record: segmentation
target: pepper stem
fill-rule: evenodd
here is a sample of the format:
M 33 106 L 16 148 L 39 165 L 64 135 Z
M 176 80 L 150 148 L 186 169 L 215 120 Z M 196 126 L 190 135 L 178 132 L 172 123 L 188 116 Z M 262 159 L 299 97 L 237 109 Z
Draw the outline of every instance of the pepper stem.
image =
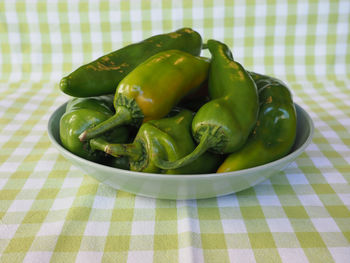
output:
M 166 170 L 179 168 L 191 163 L 203 154 L 210 148 L 213 146 L 210 139 L 211 135 L 208 129 L 202 136 L 200 140 L 200 142 L 197 146 L 191 153 L 187 155 L 182 158 L 175 161 L 169 161 L 162 159 L 161 159 L 157 156 L 154 161 L 155 165 L 160 168 Z
M 101 135 L 112 128 L 132 122 L 132 115 L 129 109 L 125 107 L 121 106 L 116 108 L 116 112 L 113 116 L 106 120 L 91 128 L 86 129 L 85 131 L 81 133 L 79 137 L 80 141 L 85 141 L 96 137 Z
M 122 144 L 111 144 L 105 140 L 101 138 L 97 138 L 95 139 L 91 139 L 90 142 L 90 147 L 94 150 L 99 150 L 104 152 L 115 157 L 126 156 L 127 156 L 133 159 L 139 159 L 142 155 L 142 149 L 139 144 L 140 143 Z

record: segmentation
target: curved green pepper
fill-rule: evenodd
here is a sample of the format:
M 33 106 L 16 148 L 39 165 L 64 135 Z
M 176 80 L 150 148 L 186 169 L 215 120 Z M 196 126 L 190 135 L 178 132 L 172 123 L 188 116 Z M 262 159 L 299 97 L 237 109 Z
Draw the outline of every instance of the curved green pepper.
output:
M 96 125 L 114 115 L 113 104 L 113 96 L 100 96 L 102 97 L 78 98 L 74 98 L 69 101 L 66 107 L 66 111 L 62 116 L 60 120 L 60 139 L 63 146 L 73 153 L 83 158 L 93 161 L 101 161 L 105 157 L 99 152 L 95 152 L 91 150 L 88 143 L 82 143 L 78 137 L 81 132 L 92 125 Z M 121 127 L 103 135 L 116 142 L 126 142 L 129 136 L 127 127 Z
M 294 143 L 296 135 L 296 112 L 291 93 L 287 87 L 282 81 L 266 76 L 254 73 L 250 73 L 256 82 L 259 92 L 260 107 L 258 121 L 246 144 L 242 148 L 235 152 L 230 154 L 218 169 L 218 173 L 233 171 L 249 168 L 268 163 L 278 159 L 286 155 L 290 150 Z
M 130 161 L 130 170 L 143 172 L 156 173 L 179 174 L 209 173 L 215 171 L 219 164 L 221 159 L 218 155 L 207 153 L 203 155 L 190 165 L 185 166 L 178 169 L 161 170 L 157 165 L 157 159 L 160 158 L 172 161 L 176 160 L 189 153 L 196 147 L 191 135 L 191 124 L 193 117 L 193 112 L 183 109 L 175 115 L 158 120 L 153 120 L 142 124 L 133 143 L 129 144 L 111 144 L 106 140 L 100 138 L 90 139 L 90 146 L 94 149 L 103 151 L 114 156 L 128 156 Z
M 240 63 L 234 61 L 230 50 L 225 44 L 215 40 L 208 40 L 207 46 L 212 56 L 209 74 L 209 93 L 211 100 L 200 108 L 193 119 L 192 126 L 192 133 L 194 137 L 199 144 L 193 152 L 186 156 L 174 162 L 164 161 L 160 161 L 158 165 L 164 169 L 177 168 L 190 163 L 208 150 L 218 153 L 224 154 L 234 152 L 244 145 L 248 137 L 256 122 L 258 114 L 258 97 L 257 88 L 255 83 L 249 74 Z
M 195 55 L 199 55 L 201 51 L 202 41 L 200 34 L 189 28 L 183 28 L 167 34 L 156 35 L 137 43 L 132 44 L 110 53 L 80 67 L 61 80 L 60 85 L 60 89 L 67 94 L 76 97 L 88 97 L 114 93 L 119 82 L 138 65 L 150 57 L 162 51 L 174 49 L 180 50 Z
M 159 119 L 167 115 L 170 111 L 183 97 L 192 92 L 197 88 L 206 80 L 209 67 L 209 60 L 205 58 L 193 56 L 191 54 L 176 50 L 170 50 L 156 54 L 138 66 L 119 83 L 114 99 L 114 105 L 116 114 L 112 117 L 98 125 L 83 132 L 79 137 L 82 141 L 94 138 L 112 128 L 124 124 L 133 124 L 137 126 L 142 122 L 146 122 L 153 119 Z

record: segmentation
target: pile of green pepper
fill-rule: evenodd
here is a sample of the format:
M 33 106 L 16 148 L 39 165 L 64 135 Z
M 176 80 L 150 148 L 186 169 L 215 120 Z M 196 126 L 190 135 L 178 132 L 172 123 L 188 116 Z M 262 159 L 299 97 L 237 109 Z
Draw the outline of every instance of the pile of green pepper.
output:
M 60 137 L 62 145 L 67 149 L 77 155 L 88 160 L 123 169 L 142 172 L 176 174 L 193 174 L 236 171 L 268 163 L 288 154 L 293 145 L 296 134 L 296 114 L 291 93 L 286 85 L 278 79 L 248 71 L 234 59 L 230 50 L 226 44 L 212 39 L 203 44 L 200 34 L 189 28 L 183 28 L 167 34 L 156 35 L 103 56 L 92 62 L 80 67 L 61 80 L 60 87 L 63 92 L 74 97 L 68 102 L 65 113 L 60 120 Z M 200 57 L 200 53 L 204 46 L 210 50 L 211 58 Z

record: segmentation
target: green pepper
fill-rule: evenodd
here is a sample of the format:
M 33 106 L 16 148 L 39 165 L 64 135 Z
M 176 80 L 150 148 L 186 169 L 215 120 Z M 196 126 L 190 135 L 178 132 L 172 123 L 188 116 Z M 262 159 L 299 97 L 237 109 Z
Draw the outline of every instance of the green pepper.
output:
M 92 125 L 96 125 L 114 115 L 113 102 L 113 96 L 99 96 L 101 97 L 79 98 L 72 98 L 67 104 L 66 111 L 62 116 L 60 120 L 60 139 L 63 146 L 73 153 L 83 158 L 93 161 L 103 161 L 105 156 L 98 152 L 92 151 L 88 143 L 82 143 L 78 137 L 81 132 Z M 123 126 L 103 135 L 115 142 L 126 142 L 129 136 L 127 128 Z
M 209 67 L 209 61 L 207 58 L 197 57 L 185 52 L 174 50 L 170 50 L 158 53 L 139 65 L 122 80 L 118 85 L 114 99 L 114 105 L 116 114 L 112 117 L 98 125 L 83 132 L 80 136 L 81 141 L 87 140 L 96 137 L 114 127 L 125 124 L 132 124 L 136 126 L 140 125 L 142 121 L 146 122 L 153 119 L 159 119 L 167 115 L 170 111 L 183 97 L 192 92 L 197 88 L 206 80 Z
M 135 171 L 153 173 L 182 174 L 207 173 L 215 171 L 221 162 L 220 156 L 209 153 L 203 155 L 190 165 L 184 166 L 178 169 L 161 170 L 157 165 L 157 159 L 160 158 L 172 161 L 176 160 L 189 153 L 196 147 L 191 135 L 191 124 L 193 117 L 193 112 L 182 108 L 176 115 L 169 117 L 151 121 L 142 124 L 132 144 L 111 144 L 106 140 L 101 138 L 91 139 L 90 144 L 93 149 L 103 151 L 114 156 L 128 156 L 130 163 L 130 170 Z
M 200 108 L 196 114 L 192 123 L 192 133 L 194 137 L 199 144 L 193 152 L 186 156 L 174 162 L 164 161 L 160 160 L 158 165 L 164 169 L 174 169 L 190 163 L 208 150 L 216 153 L 225 154 L 233 152 L 237 150 L 244 145 L 257 120 L 259 106 L 257 88 L 255 83 L 249 74 L 240 63 L 233 60 L 232 53 L 225 44 L 215 40 L 208 40 L 207 46 L 212 56 L 209 74 L 209 93 L 211 100 Z
M 97 96 L 105 94 L 113 94 L 119 82 L 138 65 L 157 53 L 167 50 L 176 49 L 198 56 L 201 52 L 202 42 L 201 36 L 195 31 L 189 28 L 183 28 L 167 34 L 156 35 L 137 43 L 132 44 L 110 53 L 80 67 L 61 80 L 60 85 L 60 89 L 67 94 L 76 97 L 84 97 Z
M 271 162 L 285 156 L 293 146 L 296 135 L 296 112 L 291 93 L 287 86 L 281 81 L 277 79 L 254 73 L 250 73 L 256 82 L 259 92 L 260 109 L 257 123 L 247 142 L 242 148 L 235 152 L 230 154 L 217 171 L 219 173 L 239 170 L 253 167 Z

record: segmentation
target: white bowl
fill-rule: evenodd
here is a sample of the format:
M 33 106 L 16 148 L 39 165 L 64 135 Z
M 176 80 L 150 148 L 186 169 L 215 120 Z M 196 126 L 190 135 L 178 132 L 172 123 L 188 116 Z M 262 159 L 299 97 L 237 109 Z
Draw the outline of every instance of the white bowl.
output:
M 139 195 L 164 199 L 175 199 L 179 200 L 188 199 L 199 199 L 219 196 L 237 192 L 253 186 L 276 174 L 285 168 L 300 155 L 311 142 L 314 128 L 312 120 L 306 111 L 296 104 L 297 118 L 297 133 L 295 142 L 291 152 L 286 156 L 280 159 L 270 163 L 256 167 L 233 172 L 191 175 L 173 175 L 136 172 L 114 168 L 89 161 L 75 155 L 64 148 L 61 144 L 59 136 L 59 122 L 61 117 L 65 111 L 66 103 L 55 110 L 51 116 L 48 123 L 48 134 L 51 141 L 61 154 L 72 163 L 97 180 L 116 189 L 118 189 Z

